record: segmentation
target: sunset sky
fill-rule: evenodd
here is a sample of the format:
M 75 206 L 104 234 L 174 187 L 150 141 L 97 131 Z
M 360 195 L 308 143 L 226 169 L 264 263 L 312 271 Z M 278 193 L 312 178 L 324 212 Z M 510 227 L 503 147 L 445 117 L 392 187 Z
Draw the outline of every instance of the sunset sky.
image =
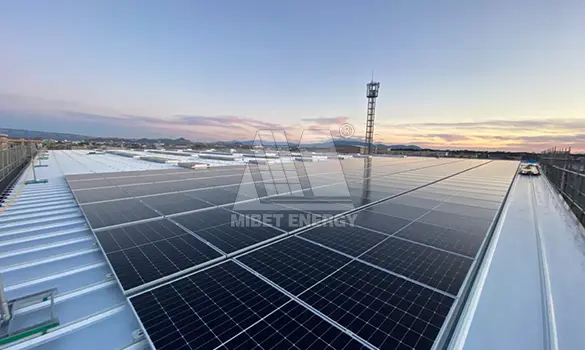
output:
M 342 123 L 354 124 L 357 136 L 363 137 L 366 111 L 365 85 L 375 70 L 375 79 L 381 83 L 376 122 L 376 141 L 397 144 L 415 144 L 426 147 L 519 150 L 539 151 L 552 146 L 585 149 L 585 1 L 570 0 L 425 0 L 421 1 L 357 0 L 219 0 L 126 1 L 110 0 L 61 1 L 0 1 L 0 127 L 83 134 L 93 136 L 150 137 L 183 137 L 200 141 L 253 139 L 257 129 L 284 129 L 295 138 L 303 128 L 337 130 Z

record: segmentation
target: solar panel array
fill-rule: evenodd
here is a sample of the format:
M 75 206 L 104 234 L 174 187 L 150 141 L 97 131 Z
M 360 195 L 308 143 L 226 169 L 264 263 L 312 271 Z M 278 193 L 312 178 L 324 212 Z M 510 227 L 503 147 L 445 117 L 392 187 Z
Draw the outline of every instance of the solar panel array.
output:
M 283 208 L 283 213 L 321 213 L 321 205 L 279 200 L 289 190 L 247 191 L 242 198 L 242 188 L 258 184 L 245 182 L 244 167 L 223 167 L 216 170 L 170 170 L 136 173 L 91 174 L 91 179 L 71 175 L 68 180 L 123 289 L 131 295 L 130 300 L 151 342 L 158 349 L 227 348 L 334 348 L 429 349 L 448 325 L 468 285 L 481 250 L 516 172 L 517 164 L 513 162 L 431 159 L 375 159 L 343 161 L 344 185 L 349 189 L 350 201 L 338 207 L 336 220 L 305 228 L 287 222 L 234 226 L 233 219 L 248 215 L 238 204 L 268 202 Z M 312 186 L 335 192 L 340 184 L 332 182 L 326 162 L 307 165 L 311 170 L 303 181 L 310 180 Z

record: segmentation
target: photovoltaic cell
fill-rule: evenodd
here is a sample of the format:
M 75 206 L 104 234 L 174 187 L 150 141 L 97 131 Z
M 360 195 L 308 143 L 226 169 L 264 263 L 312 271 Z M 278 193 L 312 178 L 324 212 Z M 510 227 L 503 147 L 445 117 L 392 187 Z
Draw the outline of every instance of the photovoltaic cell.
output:
M 150 184 L 155 181 L 158 177 L 159 176 L 138 176 L 134 177 L 130 177 L 112 178 L 108 180 L 115 185 L 120 186 L 131 185 L 146 184 Z M 162 175 L 165 176 L 167 175 Z
M 102 179 L 104 178 L 103 173 L 90 173 L 86 174 L 78 174 L 66 175 L 66 178 L 69 183 L 74 182 L 80 182 L 88 180 L 95 180 Z
M 215 226 L 231 223 L 233 219 L 236 223 L 241 216 L 232 212 L 221 208 L 212 208 L 214 209 L 205 210 L 188 214 L 176 216 L 172 216 L 172 220 L 177 222 L 192 232 L 196 232 Z
M 497 211 L 496 209 L 488 209 L 477 207 L 470 205 L 465 205 L 450 203 L 447 201 L 441 205 L 436 208 L 435 211 L 442 213 L 457 214 L 462 216 L 467 217 L 489 221 L 494 217 Z
M 235 175 L 231 176 L 229 173 L 230 176 L 225 176 L 228 175 L 229 174 L 224 174 L 223 176 L 216 176 L 207 180 L 205 184 L 209 187 L 216 186 L 234 185 L 238 185 L 242 182 L 242 178 L 243 174 Z
M 284 232 L 263 224 L 261 222 L 253 220 L 246 216 L 220 208 L 210 209 L 189 214 L 172 217 L 172 220 L 178 223 L 227 254 L 231 253 L 258 243 L 284 234 Z
M 107 188 L 103 188 L 91 190 L 75 191 L 74 193 L 77 200 L 80 204 L 92 202 L 111 200 L 116 199 L 129 198 L 130 196 L 128 193 L 119 188 L 115 187 L 109 187 Z
M 374 246 L 386 238 L 386 235 L 381 234 L 357 227 L 339 227 L 319 226 L 299 235 L 302 237 L 321 244 L 352 256 L 356 257 Z
M 69 185 L 72 190 L 88 189 L 92 188 L 105 187 L 109 187 L 114 185 L 109 180 L 98 178 L 94 178 L 96 179 L 87 180 L 75 181 L 69 182 Z
M 239 257 L 238 260 L 255 270 L 289 292 L 296 295 L 315 284 L 350 261 L 351 259 L 322 247 L 295 237 L 292 237 Z
M 296 349 L 319 350 L 325 349 L 332 350 L 342 349 L 346 350 L 355 349 L 367 349 L 366 347 L 322 318 L 292 300 L 225 344 L 220 349 L 228 350 L 261 349 Z
M 354 261 L 317 285 L 300 295 L 301 299 L 352 332 L 380 349 L 410 349 L 425 350 L 431 348 L 454 301 L 449 297 L 362 263 Z
M 396 236 L 453 252 L 468 256 L 474 258 L 482 243 L 486 234 L 475 234 L 456 230 L 440 226 L 432 225 L 420 222 L 416 222 L 396 234 Z
M 121 187 L 133 196 L 143 196 L 150 195 L 167 193 L 175 191 L 171 183 L 163 183 L 159 184 L 141 184 Z
M 370 211 L 410 220 L 414 220 L 428 212 L 428 209 L 406 205 L 396 203 L 391 200 L 381 203 L 373 206 L 369 208 Z
M 230 223 L 212 227 L 195 232 L 200 237 L 217 247 L 227 254 L 229 254 L 239 250 L 267 240 L 283 235 L 284 232 L 271 227 L 254 222 L 254 224 L 246 225 L 239 227 L 234 224 Z
M 394 216 L 382 214 L 369 209 L 365 209 L 351 214 L 350 215 L 355 217 L 354 224 L 355 225 L 388 234 L 393 234 L 409 224 L 411 220 Z
M 189 268 L 193 267 L 222 256 L 218 252 L 182 229 L 173 223 L 164 219 L 97 232 L 95 233 L 123 288 L 127 290 Z
M 225 207 L 244 216 L 258 219 L 269 225 L 276 227 L 288 232 L 308 225 L 312 223 L 312 219 L 318 220 L 319 218 L 311 216 L 308 212 L 302 210 L 286 207 L 288 206 L 281 205 L 270 200 L 255 200 L 255 201 L 240 203 L 230 206 Z M 262 217 L 265 214 L 269 214 L 271 215 Z
M 213 206 L 212 204 L 193 198 L 181 193 L 170 193 L 172 194 L 167 194 L 145 197 L 141 199 L 144 202 L 165 215 L 169 215 L 184 212 L 201 209 Z
M 183 171 L 183 169 L 155 169 L 153 170 L 139 170 L 119 172 L 111 172 L 101 173 L 100 175 L 106 178 L 134 177 L 140 176 L 151 175 L 169 174 Z
M 383 199 L 384 199 L 390 196 L 390 194 L 382 192 L 374 191 L 369 191 L 365 192 L 361 189 L 354 190 L 350 190 L 352 197 L 352 202 L 355 203 L 356 207 L 363 205 L 362 203 L 369 203 Z
M 236 199 L 241 200 L 241 198 L 238 198 L 238 194 L 236 193 L 221 189 L 222 188 L 213 188 L 211 189 L 206 189 L 194 191 L 184 192 L 188 196 L 216 205 L 222 205 L 230 203 L 235 203 Z
M 460 288 L 472 264 L 472 259 L 453 254 L 423 245 L 396 238 L 391 237 L 360 257 L 361 259 L 406 277 L 411 278 L 427 285 L 440 289 L 453 295 L 457 295 Z
M 82 208 L 89 223 L 94 230 L 97 229 L 115 225 L 133 222 L 141 220 L 149 219 L 161 216 L 135 198 L 121 200 L 109 202 L 88 204 L 82 205 Z
M 131 302 L 156 348 L 161 349 L 213 349 L 228 341 L 290 300 L 287 296 L 244 269 L 230 261 L 131 298 Z
M 461 215 L 436 211 L 432 211 L 417 221 L 421 222 L 441 226 L 450 228 L 461 231 L 468 232 L 472 234 L 485 234 L 491 225 L 491 220 L 486 220 L 463 216 Z
M 501 201 L 486 200 L 467 197 L 461 195 L 457 195 L 459 196 L 454 196 L 450 198 L 449 202 L 452 203 L 459 204 L 467 206 L 474 206 L 482 208 L 491 209 L 497 210 L 500 207 Z

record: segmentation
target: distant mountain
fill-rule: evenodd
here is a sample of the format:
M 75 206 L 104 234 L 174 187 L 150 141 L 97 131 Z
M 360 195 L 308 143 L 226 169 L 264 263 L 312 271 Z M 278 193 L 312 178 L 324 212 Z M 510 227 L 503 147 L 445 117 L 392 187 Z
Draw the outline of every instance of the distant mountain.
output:
M 6 134 L 11 138 L 35 138 L 48 139 L 62 141 L 85 141 L 90 140 L 94 142 L 106 142 L 110 141 L 119 142 L 145 144 L 163 143 L 169 145 L 188 145 L 192 143 L 197 143 L 181 137 L 176 139 L 164 138 L 153 139 L 147 138 L 134 139 L 130 138 L 106 137 L 94 137 L 76 134 L 36 131 L 20 129 L 0 128 L 0 134 Z M 232 141 L 227 141 L 207 142 L 206 144 L 223 147 L 253 146 L 259 142 L 252 140 L 240 141 L 234 140 Z M 346 146 L 365 146 L 365 142 L 359 139 L 345 138 L 339 138 L 334 140 L 335 147 Z M 415 145 L 390 145 L 381 143 L 377 143 L 378 147 L 396 149 L 419 150 L 422 149 Z M 314 143 L 303 143 L 300 147 L 307 147 L 326 148 L 330 146 L 330 142 L 316 142 Z M 287 142 L 277 142 L 277 146 L 287 146 Z M 274 146 L 273 142 L 265 142 L 264 146 Z M 289 142 L 289 146 L 298 146 L 298 144 L 293 142 Z
M 360 139 L 344 138 L 333 139 L 333 141 L 336 147 L 345 146 L 359 146 L 363 147 L 367 144 Z M 246 146 L 252 146 L 260 142 L 253 140 L 241 141 L 237 141 L 221 141 L 214 144 L 227 147 Z M 409 150 L 420 150 L 421 148 L 415 145 L 396 145 L 380 143 L 376 143 L 378 147 L 387 148 Z M 318 147 L 326 148 L 330 146 L 330 141 L 325 142 L 303 143 L 299 146 L 303 147 Z M 278 146 L 286 146 L 287 142 L 264 142 L 263 146 L 274 146 L 275 144 Z M 289 142 L 289 146 L 298 146 L 298 144 L 293 142 Z
M 22 129 L 18 129 L 0 128 L 0 134 L 7 134 L 9 138 L 22 138 L 26 139 L 31 138 L 37 138 L 57 140 L 62 141 L 66 140 L 73 141 L 82 141 L 88 139 L 88 137 L 83 135 L 63 133 L 58 133 L 26 130 Z
M 59 141 L 85 141 L 90 140 L 94 142 L 105 142 L 109 141 L 120 142 L 145 144 L 162 143 L 176 145 L 186 145 L 191 143 L 191 141 L 183 138 L 173 139 L 166 138 L 156 139 L 143 138 L 139 139 L 112 137 L 94 137 L 76 134 L 61 133 L 53 132 L 35 131 L 20 129 L 0 128 L 0 134 L 7 134 L 9 138 L 34 138 L 49 139 Z

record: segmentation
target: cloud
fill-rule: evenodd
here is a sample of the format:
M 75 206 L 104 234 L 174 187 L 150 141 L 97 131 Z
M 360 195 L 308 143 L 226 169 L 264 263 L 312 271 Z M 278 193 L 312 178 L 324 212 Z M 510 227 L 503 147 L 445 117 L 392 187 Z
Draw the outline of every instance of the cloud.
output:
M 225 127 L 235 127 L 261 129 L 281 129 L 285 127 L 284 125 L 262 121 L 251 118 L 232 116 L 219 116 L 215 117 L 186 115 L 178 115 L 170 119 L 170 121 L 176 124 L 189 125 L 208 126 L 224 128 Z
M 468 137 L 464 135 L 450 134 L 427 134 L 423 136 L 425 137 L 432 138 L 438 138 L 447 141 L 459 141 L 466 140 L 470 139 Z
M 348 122 L 349 118 L 345 117 L 314 117 L 312 118 L 302 118 L 301 121 L 304 122 L 319 125 L 324 125 L 339 124 L 343 124 Z
M 397 143 L 412 143 L 431 148 L 449 148 L 521 150 L 538 151 L 554 146 L 565 147 L 570 146 L 578 150 L 585 150 L 585 141 L 583 137 L 585 133 L 585 119 L 562 119 L 542 118 L 540 119 L 516 119 L 504 120 L 500 119 L 454 122 L 442 122 L 400 123 L 396 124 L 380 123 L 376 124 L 376 132 Z
M 146 137 L 158 138 L 167 137 L 183 137 L 197 141 L 234 140 L 253 140 L 258 130 L 285 130 L 288 140 L 306 139 L 309 135 L 318 139 L 331 136 L 339 137 L 339 126 L 350 121 L 348 117 L 307 117 L 294 124 L 282 124 L 272 121 L 239 116 L 207 116 L 184 114 L 161 117 L 123 114 L 105 109 L 98 109 L 64 101 L 52 101 L 23 96 L 0 94 L 0 118 L 3 127 L 81 134 L 91 136 Z M 416 144 L 423 147 L 450 149 L 491 149 L 539 151 L 553 146 L 564 147 L 570 146 L 577 150 L 585 150 L 585 119 L 562 119 L 543 118 L 539 119 L 500 119 L 454 122 L 388 123 L 376 122 L 375 140 L 393 144 Z M 363 130 L 356 130 L 355 136 L 363 135 Z M 362 124 L 356 126 L 360 129 Z
M 484 128 L 493 129 L 520 129 L 524 130 L 537 129 L 556 129 L 560 128 L 567 129 L 576 129 L 585 130 L 585 118 L 583 119 L 529 119 L 507 120 L 486 120 L 471 122 L 454 122 L 438 123 L 436 122 L 422 123 L 384 124 L 384 123 L 378 125 L 385 126 L 409 129 L 424 128 L 438 128 L 455 129 L 476 130 Z

